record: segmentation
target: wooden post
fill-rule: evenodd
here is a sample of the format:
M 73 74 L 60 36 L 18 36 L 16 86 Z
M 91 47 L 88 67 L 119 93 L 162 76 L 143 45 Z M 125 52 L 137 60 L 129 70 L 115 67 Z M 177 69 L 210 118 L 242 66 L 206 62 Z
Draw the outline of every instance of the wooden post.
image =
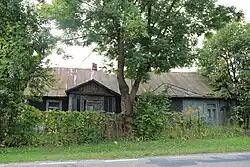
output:
M 68 111 L 72 111 L 72 103 L 73 95 L 71 94 L 69 94 L 68 107 Z
M 198 109 L 198 130 L 199 136 L 201 133 L 201 124 L 200 115 L 200 111 Z
M 81 95 L 80 98 L 80 111 L 84 111 L 84 108 L 87 107 L 83 105 L 85 105 L 84 102 L 86 100 L 85 96 Z

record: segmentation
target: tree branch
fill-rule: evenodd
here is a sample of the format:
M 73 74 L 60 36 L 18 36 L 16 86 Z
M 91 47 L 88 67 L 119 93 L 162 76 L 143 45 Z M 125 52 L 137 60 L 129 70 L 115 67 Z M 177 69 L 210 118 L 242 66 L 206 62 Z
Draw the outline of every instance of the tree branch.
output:
M 160 8 L 159 14 L 155 20 L 155 21 L 152 26 L 153 29 L 155 25 L 157 22 L 158 22 L 161 15 L 161 13 L 164 8 L 163 6 L 162 8 Z
M 66 39 L 63 39 L 63 42 L 68 42 L 73 40 L 84 39 L 88 36 L 79 36 L 75 37 Z M 97 35 L 104 36 L 111 37 L 109 34 L 102 33 L 100 34 Z
M 139 78 L 135 79 L 135 80 L 130 93 L 130 99 L 132 103 L 134 101 L 140 85 L 140 83 L 142 79 L 140 76 Z
M 234 82 L 237 83 L 238 81 L 236 75 L 236 71 L 233 65 L 233 63 L 231 59 L 229 59 L 229 64 L 230 64 L 233 75 Z
M 133 4 L 136 5 L 138 1 L 139 0 L 135 0 Z
M 169 16 L 171 12 L 174 7 L 174 6 L 177 2 L 179 0 L 173 0 L 169 9 L 166 14 L 168 16 Z M 170 27 L 170 24 L 168 24 L 164 27 L 166 28 L 160 29 L 160 30 L 157 36 L 158 37 L 162 34 L 164 35 L 166 32 L 169 25 Z M 174 15 L 173 17 L 175 17 L 179 11 L 180 9 L 181 11 L 182 7 L 185 7 L 183 6 L 181 7 L 180 7 Z M 160 32 L 162 32 L 162 31 L 163 29 L 163 33 Z
M 227 57 L 222 55 L 221 56 L 225 61 L 227 65 L 227 72 L 230 77 L 231 82 L 234 84 L 237 84 L 235 82 L 237 81 L 235 80 L 236 78 L 235 74 L 233 74 L 233 78 L 231 77 L 232 75 L 230 71 L 231 64 L 228 62 L 230 61 L 228 55 L 227 56 Z
M 138 74 L 135 80 L 131 89 L 130 96 L 131 102 L 132 102 L 134 101 L 139 88 L 141 82 L 143 78 L 140 76 Z M 147 67 L 146 70 L 145 68 L 146 72 L 150 72 L 149 71 L 152 65 L 152 61 L 150 59 L 149 62 L 147 63 Z
M 141 4 L 141 12 L 142 14 L 145 8 L 150 2 L 152 0 L 148 0 L 148 2 L 144 3 L 146 4 L 142 6 Z
M 173 0 L 171 5 L 167 13 L 165 14 L 168 15 L 169 15 L 174 6 L 177 2 L 178 1 L 180 0 Z
M 148 17 L 147 29 L 148 33 L 152 34 L 151 33 L 151 24 L 150 26 L 151 22 L 151 17 L 152 7 L 152 3 L 150 3 L 152 2 L 148 3 L 148 15 L 147 13 Z

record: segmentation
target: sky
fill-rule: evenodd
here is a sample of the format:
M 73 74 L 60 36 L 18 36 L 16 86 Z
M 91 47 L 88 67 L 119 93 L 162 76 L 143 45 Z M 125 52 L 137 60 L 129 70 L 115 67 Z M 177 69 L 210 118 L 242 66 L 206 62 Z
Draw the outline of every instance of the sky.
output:
M 51 56 L 49 56 L 50 61 L 51 59 L 51 66 L 55 67 L 59 67 L 80 68 L 90 68 L 92 67 L 92 63 L 97 63 L 98 67 L 102 67 L 104 65 L 103 60 L 104 62 L 104 57 L 92 52 L 92 48 L 86 48 L 74 46 L 68 46 L 65 50 L 67 54 L 72 56 L 72 58 L 67 59 L 63 59 L 62 55 L 57 55 L 54 51 Z M 250 0 L 218 0 L 218 4 L 219 3 L 226 6 L 234 6 L 238 9 L 243 10 L 247 22 L 250 22 Z M 197 68 L 194 67 L 190 68 L 174 69 L 171 71 L 178 72 L 192 72 L 196 70 L 196 69 Z

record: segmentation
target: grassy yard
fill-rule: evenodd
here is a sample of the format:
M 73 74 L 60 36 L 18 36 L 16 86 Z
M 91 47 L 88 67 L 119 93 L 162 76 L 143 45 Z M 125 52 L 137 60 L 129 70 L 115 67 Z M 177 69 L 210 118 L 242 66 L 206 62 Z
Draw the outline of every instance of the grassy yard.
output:
M 144 142 L 118 142 L 118 144 L 110 143 L 92 145 L 72 146 L 68 147 L 52 148 L 5 148 L 0 150 L 0 163 L 15 162 L 39 161 L 46 160 L 67 160 L 90 159 L 102 159 L 125 158 L 131 158 L 149 156 L 174 155 L 184 154 L 205 153 L 228 152 L 239 152 L 250 151 L 250 137 L 235 137 L 233 138 L 205 139 L 199 139 L 183 141 L 183 140 L 152 141 Z

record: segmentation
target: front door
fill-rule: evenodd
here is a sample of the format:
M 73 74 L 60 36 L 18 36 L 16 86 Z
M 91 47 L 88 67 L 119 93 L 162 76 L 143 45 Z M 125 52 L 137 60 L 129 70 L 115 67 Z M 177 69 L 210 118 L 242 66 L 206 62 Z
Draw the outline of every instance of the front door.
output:
M 86 108 L 87 102 L 84 96 L 80 95 L 73 95 L 72 100 L 72 111 L 86 111 Z
M 80 106 L 80 111 L 86 111 L 87 106 L 86 108 L 87 102 L 87 101 L 85 97 L 81 95 L 80 98 L 80 102 L 79 100 Z

